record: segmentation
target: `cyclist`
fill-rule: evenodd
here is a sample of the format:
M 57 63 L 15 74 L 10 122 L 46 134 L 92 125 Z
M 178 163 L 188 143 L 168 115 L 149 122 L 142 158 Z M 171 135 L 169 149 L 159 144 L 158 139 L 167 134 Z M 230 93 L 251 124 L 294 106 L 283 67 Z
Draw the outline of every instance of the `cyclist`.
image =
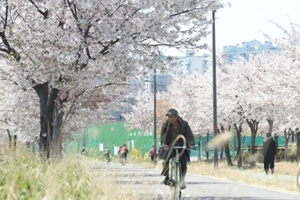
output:
M 84 146 L 82 150 L 81 149 L 81 154 L 84 155 L 86 155 L 86 148 Z
M 120 146 L 118 153 L 118 154 L 120 158 L 120 159 L 124 156 L 125 157 L 125 161 L 127 161 L 127 158 L 128 150 L 126 146 L 126 144 L 122 144 L 124 145 Z
M 150 156 L 152 162 L 154 162 L 154 156 L 155 152 L 154 145 L 153 145 L 149 152 L 149 156 Z
M 107 162 L 110 162 L 110 149 L 109 151 L 108 147 L 105 147 L 104 151 L 104 155 Z
M 167 120 L 163 125 L 161 129 L 161 146 L 165 146 L 165 147 L 170 145 L 178 135 L 182 134 L 186 139 L 187 143 L 187 148 L 190 149 L 194 149 L 195 144 L 194 141 L 194 137 L 188 122 L 184 121 L 180 116 L 179 118 L 178 112 L 177 110 L 172 108 L 167 112 L 166 116 L 168 116 Z M 180 185 L 181 190 L 182 189 L 186 189 L 186 185 L 184 179 L 187 172 L 187 163 L 189 160 L 189 151 L 185 148 L 184 152 L 180 158 L 179 161 L 181 165 L 182 175 L 182 179 Z M 167 185 L 169 184 L 170 180 L 168 176 L 168 161 L 165 161 L 163 170 L 162 175 L 165 175 L 165 179 L 164 179 L 163 183 Z M 183 141 L 184 140 L 180 139 L 175 143 L 175 146 L 183 146 Z

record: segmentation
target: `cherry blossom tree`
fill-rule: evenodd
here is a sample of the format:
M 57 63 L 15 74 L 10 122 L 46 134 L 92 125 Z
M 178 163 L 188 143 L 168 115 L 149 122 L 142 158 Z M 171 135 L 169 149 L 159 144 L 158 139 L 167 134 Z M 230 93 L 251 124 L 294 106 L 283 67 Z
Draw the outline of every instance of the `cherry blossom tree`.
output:
M 12 66 L 10 65 L 3 59 L 0 62 L 0 70 L 1 78 L 0 76 L 1 85 L 0 92 L 1 96 L 0 105 L 0 125 L 1 129 L 0 140 L 3 145 L 9 140 L 11 145 L 14 139 L 16 144 L 16 139 L 23 142 L 23 143 L 28 142 L 26 143 L 34 142 L 39 131 L 38 126 L 38 100 L 32 88 L 28 85 L 21 85 L 20 82 L 23 82 L 19 79 L 18 72 L 16 74 Z
M 115 0 L 109 1 L 90 0 L 86 1 L 74 0 L 40 1 L 7 0 L 1 3 L 1 22 L 0 37 L 2 41 L 0 51 L 5 55 L 7 59 L 14 60 L 17 67 L 22 70 L 22 75 L 38 94 L 40 106 L 40 150 L 47 153 L 47 157 L 51 156 L 51 151 L 55 154 L 51 157 L 56 157 L 56 153 L 52 150 L 58 147 L 62 137 L 63 125 L 62 120 L 71 114 L 80 113 L 81 101 L 85 102 L 90 101 L 101 103 L 115 102 L 121 102 L 131 77 L 144 74 L 150 69 L 160 66 L 161 60 L 157 52 L 161 47 L 186 48 L 194 47 L 199 48 L 203 47 L 199 41 L 207 35 L 207 31 L 210 21 L 207 17 L 207 13 L 223 6 L 217 1 L 208 0 L 188 1 L 151 1 L 147 0 L 139 1 L 132 0 L 124 1 Z M 105 111 L 104 107 L 97 105 L 97 107 Z M 95 94 L 93 99 L 89 94 Z M 85 109 L 95 110 L 95 107 Z
M 132 107 L 131 112 L 122 114 L 126 121 L 126 127 L 129 129 L 138 129 L 142 132 L 140 133 L 142 134 L 146 132 L 153 132 L 154 126 L 153 128 L 154 112 L 154 98 L 153 93 L 149 93 L 148 91 L 144 91 L 144 92 L 139 94 L 136 98 L 136 102 Z M 157 122 L 157 132 L 159 136 L 160 132 L 160 129 L 166 119 L 165 115 L 168 110 L 169 109 L 171 104 L 167 101 L 166 97 L 168 97 L 162 92 L 157 92 L 156 108 Z
M 284 107 L 285 113 L 281 115 L 281 121 L 284 123 L 280 123 L 279 128 L 282 132 L 284 129 L 285 147 L 285 161 L 287 158 L 287 152 L 288 142 L 290 135 L 296 133 L 299 128 L 299 123 L 297 120 L 300 114 L 299 114 L 298 110 L 300 102 L 299 100 L 300 92 L 299 86 L 300 82 L 299 77 L 299 70 L 300 62 L 299 58 L 300 48 L 299 44 L 300 40 L 299 32 L 300 34 L 299 24 L 291 21 L 289 27 L 285 27 L 275 22 L 271 22 L 278 28 L 278 30 L 282 32 L 282 36 L 275 38 L 271 35 L 265 34 L 264 35 L 283 49 L 281 53 L 282 58 L 282 62 L 284 67 L 279 73 L 285 81 L 280 83 L 283 85 L 283 89 L 280 94 L 284 101 L 281 106 Z M 299 141 L 299 138 L 296 139 Z

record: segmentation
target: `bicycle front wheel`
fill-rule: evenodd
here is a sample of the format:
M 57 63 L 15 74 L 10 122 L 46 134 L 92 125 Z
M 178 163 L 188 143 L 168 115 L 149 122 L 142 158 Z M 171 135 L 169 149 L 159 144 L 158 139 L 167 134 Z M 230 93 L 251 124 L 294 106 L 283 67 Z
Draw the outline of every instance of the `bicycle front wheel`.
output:
M 176 200 L 180 200 L 181 196 L 181 192 L 180 185 L 182 176 L 181 171 L 181 166 L 179 162 L 175 162 L 173 165 L 171 171 L 172 169 L 172 178 L 171 176 L 172 183 L 173 181 L 171 188 L 172 186 L 172 197 L 173 197 L 172 199 Z

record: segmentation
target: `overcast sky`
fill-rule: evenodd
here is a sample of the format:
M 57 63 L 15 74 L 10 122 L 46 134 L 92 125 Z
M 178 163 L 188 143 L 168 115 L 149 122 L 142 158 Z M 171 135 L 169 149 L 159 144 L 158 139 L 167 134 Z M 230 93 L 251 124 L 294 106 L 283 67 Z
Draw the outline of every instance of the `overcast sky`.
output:
M 216 24 L 216 38 L 217 46 L 241 44 L 243 40 L 244 41 L 249 41 L 253 39 L 259 40 L 263 42 L 265 39 L 261 32 L 263 32 L 273 36 L 278 36 L 281 34 L 279 30 L 269 20 L 280 23 L 287 28 L 290 21 L 295 22 L 299 22 L 300 18 L 300 14 L 299 10 L 300 6 L 300 0 L 223 0 L 223 2 L 229 2 L 233 5 L 216 12 L 217 19 Z
M 216 12 L 216 42 L 217 48 L 221 49 L 225 45 L 233 45 L 240 44 L 244 41 L 249 41 L 255 39 L 263 42 L 266 40 L 263 35 L 262 32 L 275 37 L 280 36 L 281 32 L 277 29 L 275 25 L 268 20 L 271 20 L 280 24 L 288 28 L 290 21 L 295 22 L 300 24 L 300 0 L 222 0 L 222 2 L 231 2 L 231 7 L 227 7 Z M 183 55 L 178 51 L 172 50 L 170 51 L 165 51 L 166 55 Z M 206 41 L 210 46 L 212 43 L 212 38 L 210 34 L 206 39 Z M 204 53 L 201 50 L 199 54 Z

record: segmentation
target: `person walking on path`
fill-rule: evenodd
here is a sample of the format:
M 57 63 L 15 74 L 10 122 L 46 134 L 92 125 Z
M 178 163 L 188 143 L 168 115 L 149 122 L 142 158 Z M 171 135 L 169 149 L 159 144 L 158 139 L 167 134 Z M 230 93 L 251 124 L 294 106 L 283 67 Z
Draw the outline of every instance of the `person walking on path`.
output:
M 267 136 L 264 141 L 262 151 L 263 151 L 263 155 L 264 169 L 267 176 L 269 172 L 269 169 L 271 169 L 271 174 L 275 173 L 274 172 L 275 163 L 274 165 L 275 156 L 277 153 L 277 148 L 276 143 L 271 136 L 271 134 L 269 133 L 267 133 Z

